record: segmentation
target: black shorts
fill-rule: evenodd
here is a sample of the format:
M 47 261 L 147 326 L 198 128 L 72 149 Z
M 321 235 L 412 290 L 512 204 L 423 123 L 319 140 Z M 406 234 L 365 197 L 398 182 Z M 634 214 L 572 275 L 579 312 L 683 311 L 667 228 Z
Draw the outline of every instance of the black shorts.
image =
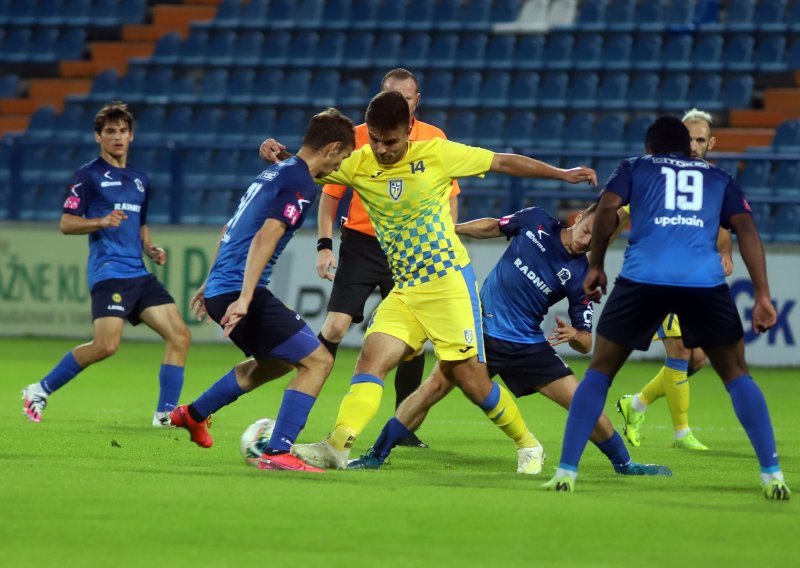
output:
M 115 278 L 103 280 L 95 284 L 91 291 L 93 320 L 103 317 L 117 317 L 126 319 L 134 326 L 141 323 L 140 314 L 149 307 L 175 303 L 174 299 L 154 275 L 149 274 L 144 276 L 131 278 Z
M 274 356 L 273 351 L 307 326 L 303 319 L 296 313 L 287 307 L 267 289 L 261 287 L 256 289 L 248 309 L 248 314 L 236 326 L 230 336 L 231 340 L 247 355 L 259 359 Z M 239 298 L 239 292 L 230 292 L 206 298 L 205 303 L 208 315 L 219 324 L 228 307 Z
M 495 338 L 484 334 L 484 341 L 487 364 L 490 377 L 499 375 L 511 393 L 518 398 L 527 395 L 536 393 L 538 389 L 561 378 L 574 374 L 572 370 L 555 351 L 549 343 L 525 344 Z
M 356 324 L 364 320 L 364 307 L 368 298 L 375 288 L 379 288 L 382 298 L 385 298 L 394 286 L 392 275 L 385 255 L 376 237 L 371 236 L 348 228 L 343 228 L 338 262 L 330 298 L 327 307 L 327 311 L 340 312 L 350 315 Z
M 597 328 L 597 334 L 629 349 L 647 350 L 654 334 L 668 313 L 675 313 L 679 318 L 684 346 L 688 348 L 721 346 L 738 342 L 743 336 L 743 328 L 737 309 L 726 284 L 711 288 L 668 286 L 637 283 L 619 276 L 600 316 Z

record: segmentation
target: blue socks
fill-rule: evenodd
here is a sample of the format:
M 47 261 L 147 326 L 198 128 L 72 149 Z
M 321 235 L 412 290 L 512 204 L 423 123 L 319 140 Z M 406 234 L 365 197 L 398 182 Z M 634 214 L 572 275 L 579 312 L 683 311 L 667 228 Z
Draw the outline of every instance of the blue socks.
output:
M 273 431 L 267 449 L 282 452 L 288 451 L 305 425 L 309 414 L 316 400 L 314 396 L 294 390 L 286 389 L 284 393 L 283 399 Z
M 204 419 L 221 408 L 237 400 L 245 391 L 239 386 L 235 376 L 235 372 L 232 368 L 228 373 L 216 382 L 212 386 L 190 405 L 190 412 L 192 409 L 197 413 L 192 413 L 192 416 L 196 421 L 198 416 Z
M 389 455 L 392 449 L 402 440 L 410 434 L 410 430 L 400 422 L 397 418 L 393 417 L 386 423 L 373 447 L 376 456 L 383 462 Z
M 166 364 L 162 364 L 160 368 L 159 375 L 160 390 L 158 403 L 156 411 L 161 412 L 170 411 L 176 407 L 178 403 L 182 388 L 184 379 L 184 367 Z
M 577 471 L 577 467 L 588 440 L 603 410 L 611 380 L 606 374 L 589 368 L 575 393 L 570 408 L 565 430 L 560 464 L 559 468 L 572 471 Z
M 62 359 L 51 371 L 51 372 L 40 381 L 40 385 L 47 394 L 51 394 L 62 387 L 75 377 L 82 369 L 75 359 L 70 350 Z
M 730 395 L 736 415 L 746 432 L 756 453 L 762 473 L 772 473 L 780 470 L 773 430 L 767 406 L 762 391 L 749 375 L 742 375 L 725 384 Z
M 612 437 L 602 442 L 595 444 L 609 460 L 614 468 L 619 474 L 631 461 L 630 455 L 619 433 L 615 431 Z

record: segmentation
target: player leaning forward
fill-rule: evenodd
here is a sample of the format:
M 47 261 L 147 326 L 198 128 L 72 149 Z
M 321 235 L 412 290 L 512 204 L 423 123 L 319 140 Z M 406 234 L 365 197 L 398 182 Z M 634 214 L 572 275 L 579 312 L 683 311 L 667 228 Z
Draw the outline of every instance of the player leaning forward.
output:
M 409 106 L 399 92 L 382 92 L 372 99 L 365 115 L 370 142 L 344 161 L 340 170 L 325 177 L 324 182 L 352 186 L 365 205 L 392 270 L 395 286 L 377 309 L 369 325 L 349 391 L 342 402 L 333 433 L 322 443 L 294 445 L 292 452 L 317 467 L 346 468 L 350 447 L 379 409 L 385 375 L 431 340 L 445 378 L 456 386 L 517 444 L 519 463 L 528 466 L 541 459 L 541 447 L 529 431 L 510 393 L 490 380 L 486 371 L 477 283 L 465 248 L 457 237 L 449 209 L 449 194 L 453 178 L 484 175 L 488 170 L 523 177 L 555 178 L 574 183 L 584 182 L 597 183 L 594 171 L 585 167 L 565 171 L 521 155 L 501 154 L 440 139 L 422 142 L 408 142 Z

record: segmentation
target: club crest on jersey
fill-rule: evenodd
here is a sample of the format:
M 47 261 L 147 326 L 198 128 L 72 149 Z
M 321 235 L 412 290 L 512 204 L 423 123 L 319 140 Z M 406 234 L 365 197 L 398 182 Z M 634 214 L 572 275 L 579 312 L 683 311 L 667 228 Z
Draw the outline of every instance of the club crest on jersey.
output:
M 464 329 L 464 334 L 465 340 L 468 344 L 473 342 L 474 336 L 473 331 L 470 329 L 466 329 L 465 331 Z
M 139 178 L 135 178 L 134 181 L 137 188 L 140 192 L 144 193 L 145 190 L 142 182 Z
M 557 277 L 558 277 L 561 284 L 564 285 L 571 277 L 571 273 L 568 269 L 564 268 L 563 268 L 557 273 Z
M 388 182 L 388 192 L 390 196 L 393 200 L 398 201 L 402 194 L 403 190 L 403 180 L 398 178 L 394 179 L 390 179 Z

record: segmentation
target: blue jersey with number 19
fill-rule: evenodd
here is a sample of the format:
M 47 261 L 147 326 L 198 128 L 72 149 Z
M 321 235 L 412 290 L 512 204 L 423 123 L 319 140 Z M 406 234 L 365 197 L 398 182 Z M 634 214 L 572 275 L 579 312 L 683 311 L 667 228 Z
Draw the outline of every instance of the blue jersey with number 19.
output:
M 680 154 L 657 154 L 623 160 L 609 178 L 604 191 L 610 191 L 620 196 L 624 204 L 630 204 L 631 231 L 620 276 L 639 283 L 693 287 L 712 287 L 724 284 L 725 278 L 716 243 L 719 227 L 730 228 L 729 217 L 739 213 L 749 213 L 750 209 L 739 186 L 729 174 L 701 159 L 692 159 Z
M 271 166 L 262 172 L 254 181 L 241 199 L 238 208 L 228 223 L 220 244 L 219 251 L 206 283 L 205 296 L 209 297 L 241 290 L 250 244 L 267 219 L 275 219 L 286 224 L 286 231 L 279 241 L 259 280 L 259 287 L 267 287 L 276 261 L 296 231 L 301 226 L 319 191 L 318 187 L 311 176 L 307 164 L 301 159 L 295 156 L 287 160 Z

